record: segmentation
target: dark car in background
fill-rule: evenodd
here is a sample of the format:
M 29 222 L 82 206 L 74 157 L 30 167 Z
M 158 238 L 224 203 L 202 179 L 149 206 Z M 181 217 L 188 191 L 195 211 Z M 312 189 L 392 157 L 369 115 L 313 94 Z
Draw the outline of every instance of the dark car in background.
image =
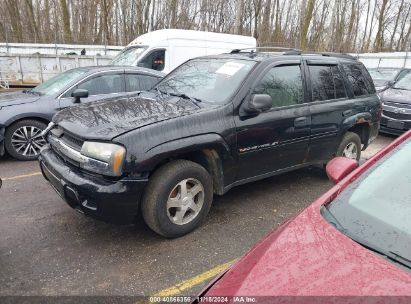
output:
M 129 92 L 144 91 L 152 88 L 165 74 L 149 69 L 133 67 L 111 66 L 101 66 L 97 67 L 82 67 L 69 70 L 58 75 L 30 90 L 0 93 L 0 156 L 4 155 L 5 151 L 14 158 L 21 160 L 32 160 L 37 158 L 41 148 L 46 143 L 40 135 L 57 111 L 76 104 L 81 98 L 81 103 L 85 103 L 126 94 Z
M 380 97 L 383 104 L 383 111 L 381 121 L 381 126 L 380 131 L 389 134 L 398 135 L 403 133 L 411 128 L 411 73 L 409 73 L 391 87 L 380 93 Z
M 360 154 L 378 134 L 381 105 L 370 76 L 363 64 L 351 57 L 338 54 L 305 54 L 295 50 L 276 55 L 236 50 L 232 53 L 191 59 L 174 70 L 158 83 L 152 91 L 65 109 L 56 114 L 45 135 L 49 145 L 41 151 L 39 159 L 44 176 L 71 207 L 87 215 L 106 221 L 122 223 L 133 222 L 140 211 L 150 229 L 166 237 L 178 237 L 190 232 L 202 222 L 211 207 L 214 194 L 222 195 L 236 186 L 314 164 L 324 164 L 337 155 L 359 160 Z
M 379 92 L 383 91 L 391 86 L 408 74 L 411 72 L 411 68 L 369 68 L 368 70 L 374 82 L 377 92 Z

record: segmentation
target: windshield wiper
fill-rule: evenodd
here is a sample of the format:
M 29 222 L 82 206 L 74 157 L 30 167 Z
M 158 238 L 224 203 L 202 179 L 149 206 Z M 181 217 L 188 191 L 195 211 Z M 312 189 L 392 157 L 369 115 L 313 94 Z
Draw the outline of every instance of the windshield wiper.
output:
M 169 95 L 182 98 L 185 99 L 187 99 L 191 101 L 198 106 L 198 103 L 201 102 L 202 102 L 202 100 L 198 98 L 192 97 L 189 96 L 183 93 L 181 94 L 172 93 L 168 93 Z
M 357 243 L 368 249 L 377 253 L 393 261 L 406 267 L 411 269 L 411 260 L 408 259 L 398 254 L 391 251 L 387 251 L 379 247 L 374 245 L 363 239 L 351 233 L 350 231 L 343 227 L 326 206 L 322 206 L 320 210 L 321 213 L 327 221 L 335 226 L 337 230 L 338 230 L 351 239 Z

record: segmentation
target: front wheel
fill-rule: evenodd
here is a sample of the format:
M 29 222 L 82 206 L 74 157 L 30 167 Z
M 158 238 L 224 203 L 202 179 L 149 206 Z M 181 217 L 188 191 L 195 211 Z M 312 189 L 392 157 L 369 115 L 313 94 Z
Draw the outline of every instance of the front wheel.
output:
M 337 151 L 337 156 L 340 156 L 349 158 L 354 160 L 359 161 L 361 156 L 361 140 L 359 136 L 355 133 L 351 132 L 347 132 L 344 136 Z
M 156 171 L 151 178 L 146 190 L 142 203 L 142 211 L 143 217 L 147 225 L 153 230 L 164 237 L 171 238 L 179 237 L 192 231 L 201 223 L 208 213 L 213 199 L 213 189 L 212 180 L 206 169 L 194 162 L 183 160 L 176 160 L 165 165 Z
M 14 124 L 7 128 L 5 136 L 5 146 L 8 153 L 14 158 L 20 160 L 26 161 L 33 160 L 37 159 L 41 149 L 46 143 L 45 139 L 41 135 L 42 131 L 46 128 L 46 124 L 42 122 L 35 120 L 23 120 Z

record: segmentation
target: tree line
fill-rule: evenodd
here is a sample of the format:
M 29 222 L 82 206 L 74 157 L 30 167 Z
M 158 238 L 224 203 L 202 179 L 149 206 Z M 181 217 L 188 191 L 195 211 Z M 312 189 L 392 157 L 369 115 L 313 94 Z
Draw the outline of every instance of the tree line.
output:
M 138 36 L 149 31 L 167 28 L 176 28 L 238 34 L 254 36 L 260 46 L 269 46 L 292 47 L 315 51 L 358 52 L 385 51 L 399 51 L 409 49 L 411 28 L 411 0 L 405 0 L 0 0 L 0 41 L 5 42 L 90 44 L 125 45 Z

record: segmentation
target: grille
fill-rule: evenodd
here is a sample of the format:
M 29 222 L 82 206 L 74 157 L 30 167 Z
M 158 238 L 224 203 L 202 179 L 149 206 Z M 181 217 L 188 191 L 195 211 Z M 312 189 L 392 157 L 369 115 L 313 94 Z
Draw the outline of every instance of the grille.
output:
M 68 162 L 76 166 L 80 166 L 76 156 L 76 152 L 78 155 L 84 142 L 83 140 L 68 133 L 63 129 L 57 126 L 50 131 L 49 137 L 49 142 L 53 150 L 63 161 Z M 66 145 L 72 152 L 63 146 L 61 144 Z
M 84 142 L 83 140 L 72 135 L 67 133 L 63 133 L 61 139 L 64 143 L 77 150 L 80 151 L 82 146 Z
M 385 110 L 383 110 L 383 114 L 388 117 L 395 119 L 402 120 L 411 120 L 411 114 L 401 113 L 397 113 Z
M 411 111 L 411 104 L 396 103 L 394 102 L 386 101 L 388 102 L 384 102 L 384 105 L 391 107 L 399 108 L 404 109 L 410 109 Z

